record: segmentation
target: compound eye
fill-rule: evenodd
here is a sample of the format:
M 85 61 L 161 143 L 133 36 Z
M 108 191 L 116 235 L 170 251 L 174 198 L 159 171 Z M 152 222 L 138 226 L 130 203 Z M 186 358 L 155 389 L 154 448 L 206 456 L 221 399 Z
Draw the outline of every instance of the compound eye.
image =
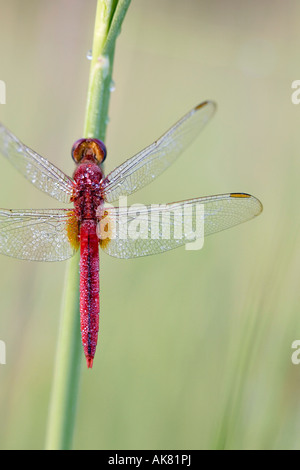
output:
M 79 163 L 81 161 L 83 154 L 83 148 L 81 148 L 84 141 L 85 143 L 86 139 L 79 139 L 73 144 L 71 152 L 72 158 L 73 159 L 75 163 Z
M 99 165 L 103 163 L 106 157 L 107 153 L 106 147 L 103 142 L 97 139 L 86 139 L 82 138 L 82 139 L 77 140 L 74 144 L 72 148 L 71 154 L 74 161 L 77 164 L 84 160 L 88 161 L 92 161 Z
M 105 161 L 107 154 L 107 150 L 105 144 L 101 141 L 97 139 L 92 139 L 92 142 L 94 142 L 98 148 L 97 151 L 95 148 L 95 156 L 97 160 L 98 163 L 101 164 Z

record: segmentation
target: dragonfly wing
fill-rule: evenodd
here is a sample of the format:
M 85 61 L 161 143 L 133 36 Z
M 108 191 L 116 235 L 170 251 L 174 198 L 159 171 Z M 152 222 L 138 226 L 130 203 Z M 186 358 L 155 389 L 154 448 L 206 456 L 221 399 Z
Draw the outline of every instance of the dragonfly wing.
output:
M 6 128 L 0 123 L 0 151 L 24 177 L 30 181 L 34 186 L 58 200 L 65 203 L 69 203 L 73 190 L 73 181 L 59 169 L 44 158 L 29 148 L 20 141 Z
M 204 126 L 214 113 L 216 107 L 213 102 L 207 101 L 194 108 L 181 119 L 161 137 L 155 142 L 134 156 L 112 171 L 102 182 L 102 193 L 106 201 L 110 203 L 116 200 L 121 196 L 127 196 L 147 185 L 169 167 L 177 158 L 184 149 L 193 141 Z
M 202 239 L 206 236 L 226 229 L 251 219 L 261 213 L 262 205 L 259 200 L 250 195 L 242 193 L 232 193 L 228 194 L 197 198 L 173 204 L 145 206 L 135 204 L 129 208 L 113 208 L 105 210 L 98 224 L 98 233 L 101 248 L 108 254 L 120 258 L 132 258 L 161 253 L 189 243 L 188 249 L 200 249 L 203 244 L 192 246 L 197 240 Z
M 73 210 L 59 209 L 33 210 L 10 210 L 0 209 L 0 253 L 9 256 L 25 260 L 44 261 L 60 261 L 70 258 L 77 250 L 79 245 L 78 236 L 78 224 Z

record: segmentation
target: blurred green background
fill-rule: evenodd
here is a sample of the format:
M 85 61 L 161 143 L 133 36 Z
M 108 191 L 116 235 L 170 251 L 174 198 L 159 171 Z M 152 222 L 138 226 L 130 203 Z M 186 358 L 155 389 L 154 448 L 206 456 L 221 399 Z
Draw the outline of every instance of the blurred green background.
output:
M 264 213 L 253 221 L 205 239 L 204 249 L 198 252 L 179 249 L 162 255 L 126 261 L 101 255 L 101 321 L 99 341 L 93 369 L 87 371 L 82 353 L 82 375 L 74 443 L 75 449 L 200 449 L 215 448 L 238 449 L 295 449 L 300 447 L 300 367 L 291 363 L 292 342 L 300 337 L 299 241 L 300 107 L 291 103 L 292 81 L 300 78 L 300 4 L 295 0 L 280 1 L 196 0 L 132 0 L 117 43 L 114 70 L 115 89 L 111 97 L 107 138 L 107 172 L 150 143 L 193 106 L 206 99 L 214 99 L 218 105 L 218 112 L 199 138 L 167 172 L 150 185 L 129 199 L 129 203 L 161 203 L 226 192 L 248 191 L 264 203 Z M 72 0 L 0 0 L 0 79 L 6 82 L 6 105 L 0 105 L 0 120 L 27 144 L 69 174 L 74 170 L 69 151 L 73 142 L 82 136 L 90 61 L 85 58 L 92 44 L 96 1 Z M 0 449 L 38 449 L 44 447 L 66 263 L 37 263 L 20 261 L 2 256 L 0 260 L 0 339 L 6 343 L 6 365 L 0 365 Z M 33 208 L 60 207 L 57 203 L 31 186 L 2 158 L 0 177 L 0 206 L 6 208 Z

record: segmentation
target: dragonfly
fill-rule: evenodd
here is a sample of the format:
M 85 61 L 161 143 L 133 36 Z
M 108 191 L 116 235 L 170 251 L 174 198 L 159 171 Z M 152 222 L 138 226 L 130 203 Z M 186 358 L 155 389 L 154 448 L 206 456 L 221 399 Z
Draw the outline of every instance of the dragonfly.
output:
M 211 101 L 205 101 L 195 107 L 186 114 L 156 141 L 123 163 L 105 176 L 103 166 L 107 152 L 104 143 L 95 138 L 81 138 L 74 143 L 71 154 L 76 166 L 72 178 L 23 143 L 4 126 L 0 123 L 0 153 L 28 180 L 37 188 L 60 202 L 73 204 L 73 208 L 8 210 L 0 208 L 0 253 L 25 260 L 42 261 L 60 261 L 68 259 L 80 249 L 80 323 L 82 343 L 88 369 L 92 368 L 97 344 L 99 328 L 99 247 L 106 253 L 114 257 L 126 259 L 161 253 L 191 242 L 191 234 L 181 230 L 181 237 L 176 230 L 184 224 L 174 215 L 188 206 L 191 210 L 201 205 L 202 237 L 210 235 L 249 220 L 262 213 L 262 204 L 258 199 L 248 193 L 230 193 L 192 199 L 163 205 L 159 219 L 158 209 L 152 205 L 143 206 L 137 213 L 127 211 L 127 207 L 110 205 L 144 187 L 165 171 L 194 140 L 214 114 L 217 105 Z M 141 221 L 148 222 L 142 236 L 129 236 L 124 229 L 129 222 L 141 225 Z M 197 213 L 193 210 L 188 213 L 187 222 L 195 223 Z M 144 236 L 156 228 L 156 237 Z M 168 236 L 163 236 L 165 227 L 169 229 Z

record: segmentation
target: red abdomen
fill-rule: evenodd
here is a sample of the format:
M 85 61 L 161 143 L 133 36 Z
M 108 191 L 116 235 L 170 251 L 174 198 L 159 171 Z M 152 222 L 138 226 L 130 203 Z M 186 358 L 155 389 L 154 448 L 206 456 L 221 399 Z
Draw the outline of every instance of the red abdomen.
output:
M 92 220 L 85 220 L 81 223 L 80 230 L 80 317 L 82 341 L 88 367 L 92 367 L 97 343 L 99 324 L 99 241 L 96 232 L 96 221 Z
M 97 165 L 90 162 L 79 164 L 74 174 L 74 179 L 75 187 L 72 199 L 75 207 L 75 215 L 80 227 L 80 315 L 82 341 L 88 367 L 92 368 L 97 343 L 99 324 L 99 240 L 96 233 L 97 218 L 96 213 L 97 209 L 103 202 L 100 192 L 100 182 L 103 177 L 102 171 Z

